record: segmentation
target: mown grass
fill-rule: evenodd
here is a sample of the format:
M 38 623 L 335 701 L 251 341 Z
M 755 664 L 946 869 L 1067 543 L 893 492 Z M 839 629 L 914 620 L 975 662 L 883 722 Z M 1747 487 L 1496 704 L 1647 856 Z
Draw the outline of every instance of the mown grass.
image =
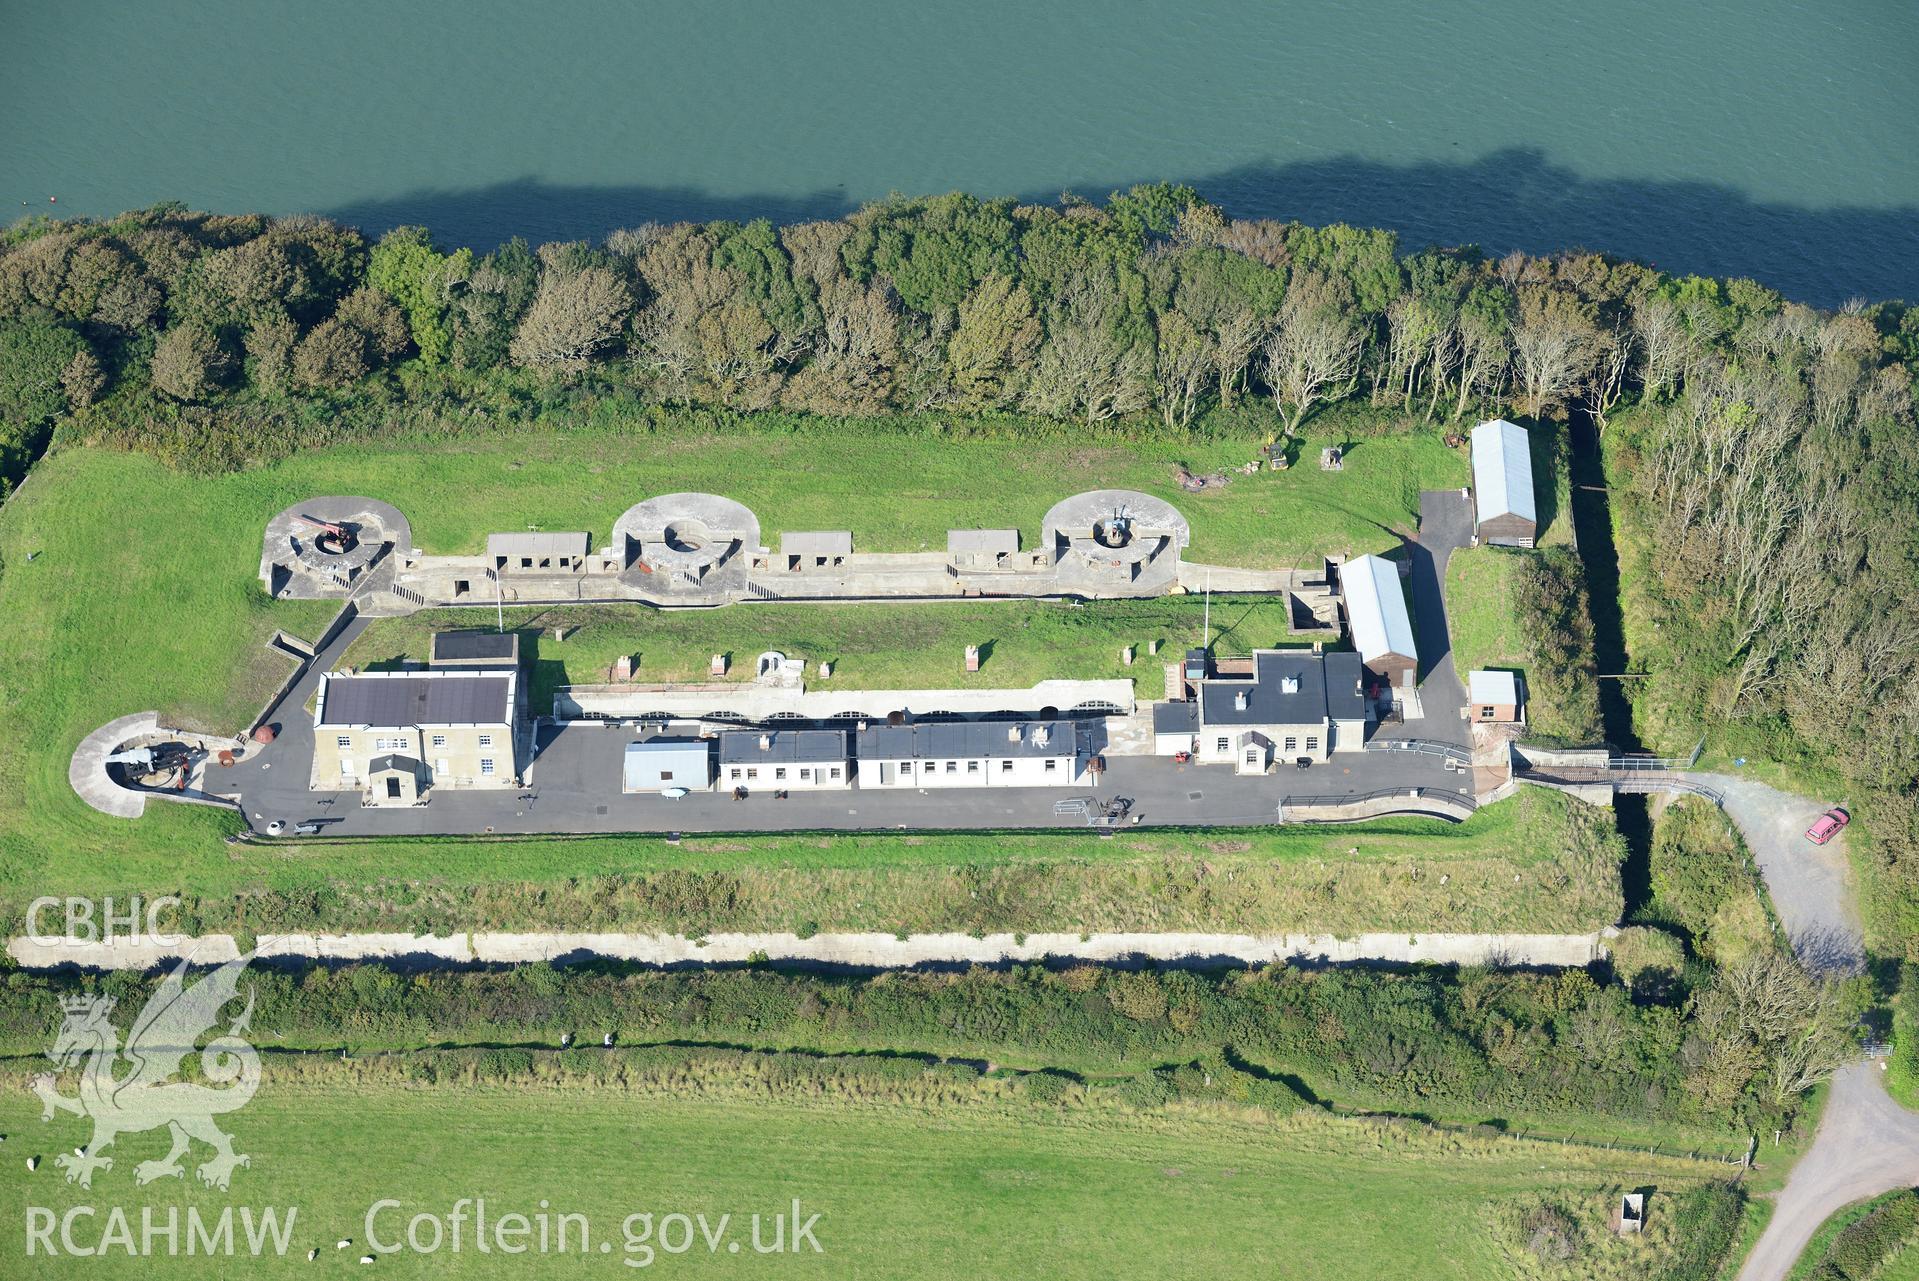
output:
M 367 1209 L 384 1197 L 404 1203 L 376 1223 L 389 1239 L 417 1212 L 445 1215 L 459 1198 L 485 1196 L 489 1215 L 574 1212 L 588 1216 L 589 1253 L 502 1256 L 465 1250 L 382 1258 L 405 1275 L 541 1277 L 626 1272 L 622 1220 L 635 1213 L 703 1215 L 710 1225 L 729 1213 L 741 1241 L 754 1212 L 770 1217 L 801 1200 L 823 1253 L 757 1256 L 751 1249 L 654 1256 L 653 1263 L 716 1275 L 1083 1277 L 1267 1275 L 1282 1242 L 1288 1276 L 1354 1278 L 1496 1278 L 1534 1275 L 1514 1216 L 1543 1197 L 1595 1221 L 1617 1189 L 1652 1184 L 1663 1199 L 1700 1183 L 1707 1167 L 1625 1153 L 1435 1135 L 1317 1118 L 1194 1109 L 1137 1114 L 1018 1103 L 905 1104 L 800 1098 L 687 1098 L 599 1089 L 275 1085 L 271 1080 L 255 1102 L 226 1121 L 254 1163 L 236 1173 L 230 1195 L 172 1179 L 136 1188 L 131 1166 L 164 1151 L 164 1135 L 127 1136 L 90 1193 L 65 1184 L 49 1158 L 33 1174 L 10 1158 L 0 1176 L 6 1202 L 63 1211 L 79 1203 L 128 1206 L 137 1233 L 140 1207 L 195 1206 L 209 1216 L 232 1204 L 300 1207 L 286 1263 L 314 1276 L 346 1275 L 367 1248 Z M 1568 1278 L 1655 1274 L 1672 1249 L 1668 1233 L 1630 1242 L 1592 1232 Z M 277 1265 L 115 1254 L 87 1261 L 92 1276 L 263 1276 Z M 0 1099 L 9 1150 L 65 1151 L 85 1140 L 79 1120 L 41 1126 L 35 1101 L 12 1091 Z M 24 1215 L 17 1208 L 0 1223 L 0 1250 L 14 1276 L 66 1274 L 70 1261 L 24 1258 Z
M 531 706 L 536 714 L 548 713 L 557 687 L 608 681 L 620 655 L 633 656 L 636 681 L 707 681 L 711 654 L 728 654 L 732 664 L 725 680 L 749 682 L 756 654 L 771 649 L 808 662 L 808 684 L 856 689 L 955 688 L 1025 688 L 1045 679 L 1133 679 L 1143 700 L 1162 696 L 1161 666 L 1203 642 L 1207 607 L 1199 596 L 1080 603 L 1023 601 L 825 605 L 761 604 L 714 611 L 658 611 L 631 604 L 505 610 L 505 625 L 520 635 L 522 660 L 531 667 Z M 428 610 L 401 618 L 374 620 L 343 656 L 343 665 L 373 669 L 426 661 L 434 631 L 497 625 L 493 610 Z M 1223 654 L 1296 643 L 1285 597 L 1214 597 L 1211 603 L 1211 640 Z M 966 646 L 980 646 L 981 671 L 965 672 Z M 833 664 L 829 680 L 817 677 L 821 661 Z M 1134 665 L 1125 665 L 1121 651 L 1134 647 Z
M 319 450 L 234 475 L 188 477 L 141 456 L 72 448 L 47 457 L 0 514 L 0 741 L 0 892 L 27 898 L 53 887 L 222 886 L 328 882 L 333 869 L 272 867 L 259 852 L 225 846 L 234 818 L 195 807 L 156 805 L 135 824 L 94 814 L 66 786 L 66 765 L 77 740 L 110 718 L 151 708 L 181 727 L 236 733 L 289 669 L 262 645 L 277 627 L 312 637 L 333 613 L 328 603 L 269 603 L 255 580 L 263 522 L 276 510 L 317 493 L 364 493 L 392 500 L 410 515 L 417 544 L 428 553 L 475 552 L 489 530 L 525 528 L 608 530 L 620 511 L 643 496 L 679 489 L 718 489 L 754 506 L 767 528 L 852 527 L 857 545 L 900 550 L 943 546 L 947 527 L 1018 524 L 1031 538 L 1050 503 L 1084 487 L 1126 485 L 1173 498 L 1193 523 L 1192 559 L 1271 566 L 1315 559 L 1322 552 L 1380 550 L 1413 521 L 1420 487 L 1461 482 L 1464 456 L 1429 435 L 1379 438 L 1342 474 L 1309 467 L 1239 478 L 1223 490 L 1184 496 L 1172 481 L 1175 460 L 1202 472 L 1253 456 L 1255 438 L 1133 444 L 1098 435 L 1081 444 L 934 432 L 841 429 L 680 433 L 622 430 L 616 423 L 569 433 L 498 433 L 449 442 L 396 440 Z M 394 846 L 360 859 L 353 874 L 430 876 L 474 873 L 483 859 L 450 846 Z M 562 875 L 563 859 L 548 855 L 547 875 Z

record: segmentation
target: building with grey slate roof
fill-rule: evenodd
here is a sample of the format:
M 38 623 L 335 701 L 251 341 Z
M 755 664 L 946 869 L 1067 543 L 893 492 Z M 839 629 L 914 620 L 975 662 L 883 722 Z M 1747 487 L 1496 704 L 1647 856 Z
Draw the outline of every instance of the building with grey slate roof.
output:
M 805 790 L 849 787 L 853 776 L 848 734 L 842 730 L 804 730 L 728 731 L 718 735 L 719 783 L 726 788 Z
M 471 667 L 517 667 L 519 660 L 519 633 L 474 629 L 437 632 L 431 636 L 429 661 L 432 667 L 456 666 Z
M 515 787 L 521 774 L 518 716 L 518 670 L 455 668 L 323 675 L 315 702 L 312 788 L 323 791 L 365 791 L 374 783 L 374 760 L 395 755 L 420 762 L 417 790 L 423 795 L 434 787 Z
M 1159 704 L 1154 709 L 1155 752 L 1164 755 L 1190 751 L 1202 763 L 1232 764 L 1239 773 L 1263 773 L 1274 765 L 1303 757 L 1323 762 L 1336 750 L 1358 750 L 1365 742 L 1369 702 L 1365 688 L 1366 671 L 1356 653 L 1319 654 L 1307 651 L 1259 650 L 1247 661 L 1208 663 L 1200 679 L 1187 682 L 1192 697 Z
M 1070 786 L 1079 780 L 1087 758 L 1079 749 L 1077 727 L 1072 721 L 945 721 L 898 725 L 870 725 L 854 734 L 860 787 L 1009 787 Z

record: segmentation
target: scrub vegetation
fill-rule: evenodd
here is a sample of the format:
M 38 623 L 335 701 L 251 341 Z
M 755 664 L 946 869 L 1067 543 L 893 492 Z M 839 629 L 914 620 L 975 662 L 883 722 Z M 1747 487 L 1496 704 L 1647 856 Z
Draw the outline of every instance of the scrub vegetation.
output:
M 609 1032 L 621 1048 L 656 1046 L 668 1064 L 673 1050 L 721 1048 L 903 1058 L 907 1076 L 946 1060 L 974 1059 L 961 1084 L 982 1074 L 981 1060 L 1001 1071 L 1059 1076 L 1057 1084 L 1118 1089 L 1120 1100 L 1151 1107 L 1185 1099 L 1240 1100 L 1281 1114 L 1306 1107 L 1427 1117 L 1506 1130 L 1598 1127 L 1585 1136 L 1598 1141 L 1648 1128 L 1720 1156 L 1741 1155 L 1747 1133 L 1791 1126 L 1800 1098 L 1774 1096 L 1762 1072 L 1731 1094 L 1721 1089 L 1724 1068 L 1683 1052 L 1697 1021 L 1672 1005 L 1635 1002 L 1622 985 L 1580 969 L 1543 973 L 1426 967 L 1404 971 L 1276 966 L 1208 972 L 1081 965 L 845 976 L 755 968 L 671 972 L 604 962 L 561 968 L 540 964 L 409 977 L 375 964 L 250 974 L 258 1044 L 281 1051 L 343 1051 L 357 1059 L 469 1048 L 481 1069 L 532 1082 L 544 1074 L 525 1051 L 558 1046 L 564 1032 L 597 1043 Z M 68 975 L 19 977 L 0 994 L 0 1034 L 11 1053 L 29 1057 L 49 1041 L 62 1014 L 57 997 L 92 988 L 138 1007 L 161 979 L 123 973 L 100 979 Z M 558 1055 L 550 1065 L 594 1068 L 595 1056 Z M 1790 1053 L 1790 1029 L 1781 1028 L 1766 1054 Z M 484 1053 L 504 1046 L 524 1052 L 488 1060 Z M 1701 992 L 1731 986 L 1715 975 Z

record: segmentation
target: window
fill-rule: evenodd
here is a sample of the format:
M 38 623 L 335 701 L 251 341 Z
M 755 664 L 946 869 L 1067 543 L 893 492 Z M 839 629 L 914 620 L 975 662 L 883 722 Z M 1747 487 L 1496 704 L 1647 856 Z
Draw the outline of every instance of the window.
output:
M 463 579 L 459 579 L 454 581 L 454 594 L 457 596 L 462 596 L 470 593 L 470 580 Z
M 1245 756 L 1245 763 L 1249 766 L 1257 766 L 1260 762 L 1260 750 L 1256 747 L 1252 747 L 1247 750 Z
M 482 758 L 480 762 L 480 772 L 483 777 L 491 777 L 495 772 L 495 761 L 491 758 Z
M 483 734 L 478 736 L 478 746 L 482 748 L 490 748 L 493 744 L 493 737 L 489 734 Z
M 1310 752 L 1318 752 L 1320 739 L 1316 736 L 1308 736 L 1306 739 L 1306 749 Z
M 776 767 L 774 773 L 774 777 L 776 781 L 785 779 L 787 775 L 786 767 Z
M 810 781 L 813 773 L 811 769 L 806 767 L 802 767 L 799 772 L 799 778 L 803 781 Z
M 431 746 L 435 748 L 444 748 L 446 745 L 446 736 L 436 734 L 431 737 Z
M 1219 737 L 1216 741 L 1216 751 L 1223 753 L 1230 750 L 1230 743 L 1228 737 Z
M 945 772 L 949 774 L 957 773 L 957 762 L 949 760 L 945 764 Z
M 736 767 L 730 768 L 729 777 L 732 780 L 737 780 L 741 778 L 742 774 L 741 768 Z
M 341 735 L 336 738 L 336 744 L 339 749 L 344 750 L 350 750 L 352 746 L 352 741 L 350 736 Z
M 520 564 L 522 569 L 530 569 L 533 564 L 532 557 L 522 557 Z
M 1055 772 L 1058 764 L 1057 759 L 1049 758 L 1045 761 L 1044 768 L 1046 772 Z
M 404 737 L 380 737 L 376 739 L 375 747 L 377 751 L 384 752 L 402 751 L 408 748 L 410 742 Z
M 836 780 L 842 777 L 841 767 L 835 766 L 830 768 L 830 778 Z
M 660 770 L 660 779 L 664 782 L 669 782 L 673 780 L 674 776 L 673 772 L 669 770 Z
M 1009 772 L 1013 769 L 1013 762 L 1010 760 L 1001 760 L 1000 767 L 1002 773 Z
M 970 775 L 980 773 L 980 761 L 967 761 L 967 773 Z
M 748 767 L 746 771 L 746 778 L 749 780 L 757 780 L 757 767 Z
M 911 774 L 914 770 L 914 762 L 910 761 L 902 761 L 900 765 L 900 770 L 902 774 Z
M 543 569 L 551 569 L 551 558 L 540 558 L 539 567 Z
M 1296 750 L 1298 741 L 1296 736 L 1287 736 L 1284 741 L 1284 751 L 1291 752 Z
M 1488 705 L 1480 708 L 1480 715 L 1482 719 L 1493 719 L 1495 715 L 1495 707 Z

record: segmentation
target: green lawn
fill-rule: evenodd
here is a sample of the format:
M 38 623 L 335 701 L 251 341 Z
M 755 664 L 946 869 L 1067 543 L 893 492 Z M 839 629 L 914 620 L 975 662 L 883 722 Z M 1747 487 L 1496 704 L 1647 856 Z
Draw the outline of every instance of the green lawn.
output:
M 730 654 L 729 681 L 751 681 L 754 655 L 772 649 L 809 662 L 808 682 L 819 684 L 817 663 L 832 662 L 830 685 L 852 689 L 943 688 L 1024 688 L 1045 679 L 1134 679 L 1143 700 L 1162 697 L 1162 666 L 1202 643 L 1206 606 L 1199 596 L 1073 603 L 1025 601 L 824 605 L 754 604 L 721 610 L 659 611 L 632 604 L 506 610 L 505 625 L 521 634 L 521 654 L 532 670 L 531 706 L 539 715 L 551 711 L 553 690 L 564 684 L 605 682 L 621 654 L 635 656 L 637 681 L 707 680 L 710 655 Z M 493 611 L 427 610 L 404 618 L 375 620 L 344 656 L 344 665 L 362 668 L 426 661 L 431 633 L 450 628 L 497 625 Z M 1282 597 L 1216 597 L 1211 603 L 1212 641 L 1223 654 L 1302 642 L 1290 632 L 1288 602 Z M 966 646 L 979 645 L 983 661 L 978 674 L 964 671 Z M 1120 652 L 1130 645 L 1136 650 L 1134 666 L 1125 666 Z M 1154 641 L 1162 646 L 1157 657 L 1147 652 Z
M 1531 639 L 1523 629 L 1515 604 L 1516 579 L 1525 569 L 1530 552 L 1486 545 L 1455 550 L 1449 561 L 1446 578 L 1447 615 L 1455 663 L 1462 681 L 1472 669 L 1503 669 L 1533 675 L 1538 659 Z M 1568 714 L 1553 698 L 1554 683 L 1541 680 L 1527 680 L 1524 685 L 1528 730 L 1550 738 L 1579 737 L 1570 733 Z
M 689 488 L 721 490 L 755 507 L 766 529 L 851 526 L 859 546 L 904 550 L 942 546 L 948 526 L 1019 524 L 1031 537 L 1050 503 L 1081 488 L 1132 486 L 1176 500 L 1194 525 L 1193 559 L 1269 566 L 1312 561 L 1323 552 L 1381 550 L 1412 523 L 1420 487 L 1461 483 L 1465 457 L 1431 435 L 1369 439 L 1344 473 L 1307 468 L 1235 478 L 1225 490 L 1184 496 L 1172 482 L 1176 458 L 1200 472 L 1244 460 L 1259 442 L 1195 436 L 1187 449 L 1162 442 L 1132 446 L 1098 434 L 1081 444 L 902 430 L 892 434 L 828 426 L 816 430 L 680 435 L 597 426 L 574 433 L 505 434 L 454 441 L 391 441 L 313 451 L 242 473 L 196 478 L 138 456 L 76 448 L 47 457 L 0 514 L 0 741 L 0 894 L 34 896 L 51 886 L 246 885 L 280 879 L 259 854 L 223 845 L 234 821 L 219 812 L 159 804 L 135 824 L 86 810 L 65 784 L 73 744 L 107 719 L 151 708 L 182 727 L 237 732 L 289 669 L 262 645 L 277 627 L 312 637 L 334 612 L 326 603 L 269 603 L 255 580 L 265 518 L 304 496 L 360 492 L 392 500 L 410 515 L 417 544 L 428 553 L 477 552 L 487 532 L 535 525 L 606 532 L 624 507 L 646 495 Z M 472 859 L 439 853 L 364 860 L 386 872 L 441 872 Z M 1006 680 L 1031 658 L 1010 642 L 981 675 Z
M 1521 630 L 1513 604 L 1513 578 L 1523 566 L 1524 551 L 1483 545 L 1455 551 L 1449 561 L 1447 577 L 1447 615 L 1456 667 L 1463 673 L 1482 668 L 1521 668 L 1532 659 L 1530 646 Z
M 705 1276 L 1108 1278 L 1126 1276 L 1470 1279 L 1534 1276 L 1523 1216 L 1546 1200 L 1580 1220 L 1582 1253 L 1557 1278 L 1641 1277 L 1657 1272 L 1678 1232 L 1655 1213 L 1646 1239 L 1623 1242 L 1598 1230 L 1606 1207 L 1621 1187 L 1654 1186 L 1656 1209 L 1710 1173 L 1709 1167 L 1619 1152 L 1440 1136 L 1309 1117 L 1196 1109 L 1138 1114 L 1012 1103 L 874 1103 L 696 1097 L 567 1089 L 324 1087 L 270 1082 L 251 1106 L 223 1120 L 254 1163 L 236 1172 L 230 1195 L 169 1179 L 136 1188 L 131 1166 L 164 1151 L 159 1135 L 129 1136 L 89 1193 L 63 1183 L 49 1156 L 85 1140 L 76 1118 L 41 1125 L 34 1101 L 12 1090 L 0 1099 L 9 1159 L 0 1168 L 0 1270 L 10 1276 L 219 1277 L 358 1275 L 369 1207 L 385 1198 L 403 1203 L 374 1224 L 383 1243 L 400 1236 L 414 1213 L 446 1215 L 460 1198 L 485 1197 L 488 1214 L 584 1214 L 589 1248 L 567 1254 L 479 1255 L 467 1224 L 463 1251 L 381 1258 L 404 1277 L 611 1276 L 628 1274 L 624 1220 L 651 1211 L 656 1245 L 667 1214 L 729 1216 L 740 1252 L 697 1244 L 686 1255 L 654 1254 L 652 1263 Z M 284 1260 L 101 1257 L 85 1262 L 24 1258 L 27 1205 L 61 1212 L 80 1204 L 127 1207 L 137 1234 L 141 1207 L 194 1206 L 210 1218 L 229 1205 L 299 1207 Z M 800 1200 L 822 1253 L 755 1255 L 749 1219 L 760 1212 L 769 1242 L 772 1217 Z M 35 1174 L 18 1158 L 46 1152 Z

